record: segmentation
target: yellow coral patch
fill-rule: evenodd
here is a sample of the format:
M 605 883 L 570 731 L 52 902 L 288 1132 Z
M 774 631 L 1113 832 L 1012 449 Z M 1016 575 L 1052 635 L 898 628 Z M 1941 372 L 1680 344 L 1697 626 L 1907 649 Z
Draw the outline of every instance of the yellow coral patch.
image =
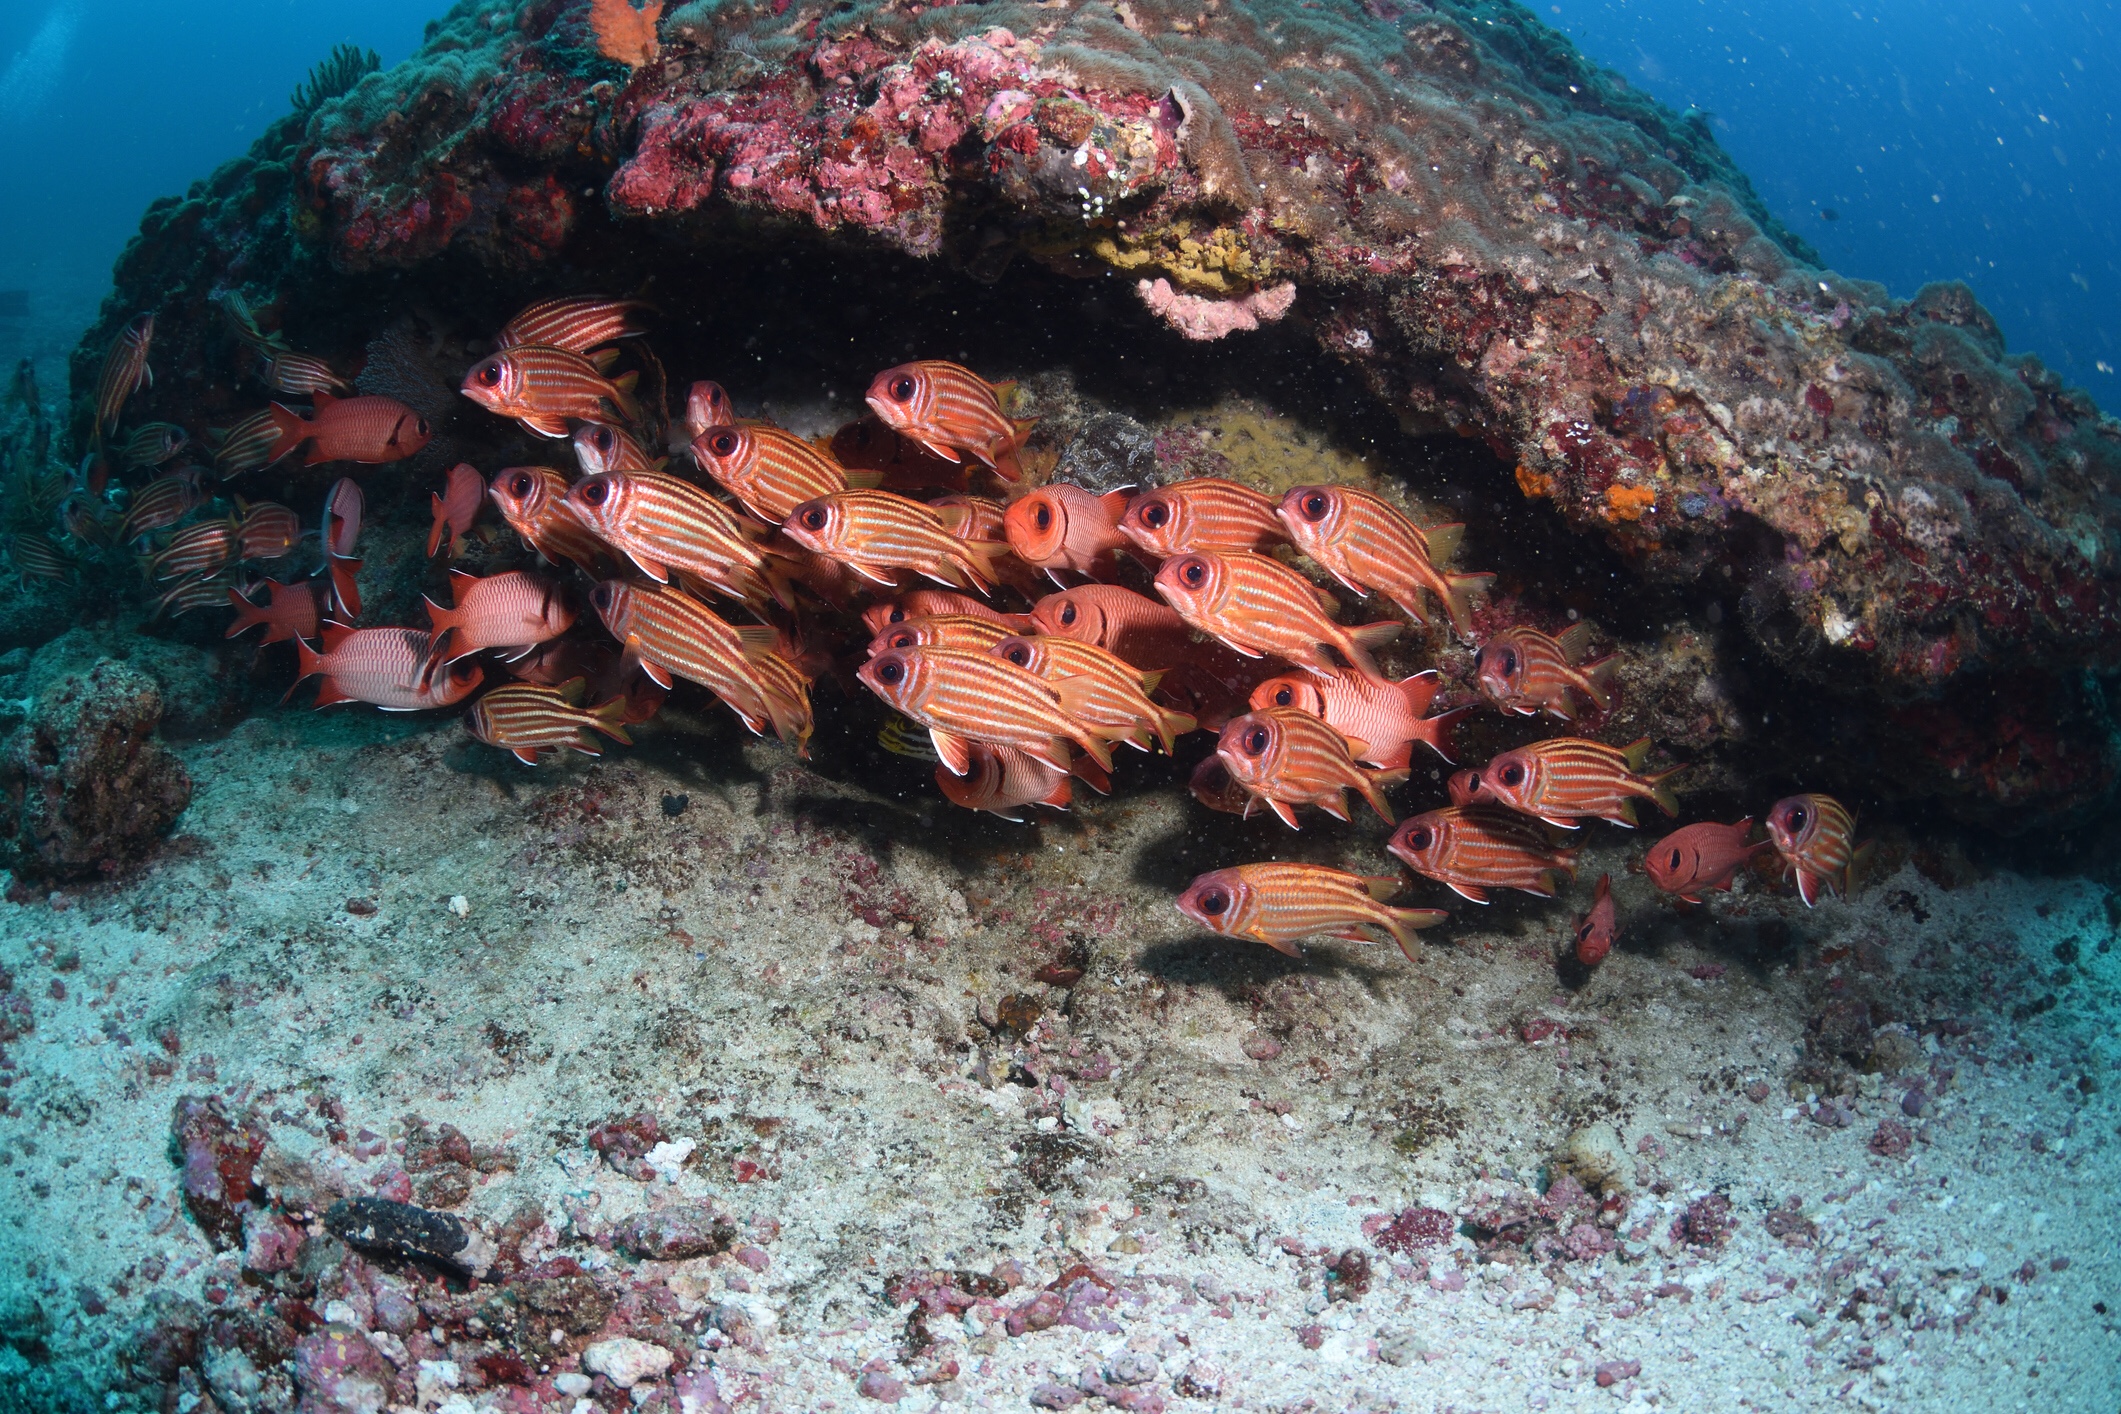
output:
M 1639 521 L 1655 504 L 1657 492 L 1648 488 L 1628 486 L 1616 483 L 1606 488 L 1607 515 L 1612 520 L 1630 522 Z
M 1190 227 L 1172 226 L 1143 231 L 1099 235 L 1089 246 L 1093 255 L 1118 269 L 1132 271 L 1154 267 L 1165 273 L 1180 289 L 1200 294 L 1229 295 L 1245 293 L 1265 282 L 1273 273 L 1272 261 L 1253 251 L 1240 231 L 1224 227 L 1197 234 Z

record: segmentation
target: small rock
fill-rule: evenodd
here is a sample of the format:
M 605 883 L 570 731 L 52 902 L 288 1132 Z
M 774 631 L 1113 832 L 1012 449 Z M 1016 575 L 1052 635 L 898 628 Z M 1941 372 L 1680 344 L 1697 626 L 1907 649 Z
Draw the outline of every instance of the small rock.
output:
M 884 1403 L 896 1403 L 906 1396 L 906 1385 L 882 1368 L 872 1366 L 863 1370 L 856 1383 L 856 1392 L 862 1397 Z
M 629 1388 L 642 1380 L 659 1376 L 669 1369 L 674 1359 L 672 1352 L 659 1345 L 626 1337 L 621 1337 L 593 1343 L 582 1353 L 582 1364 L 585 1370 L 603 1375 L 622 1388 Z
M 1034 1407 L 1052 1410 L 1070 1409 L 1081 1403 L 1084 1397 L 1083 1393 L 1075 1387 L 1049 1382 L 1036 1386 L 1029 1395 L 1029 1401 Z
M 459 918 L 467 917 L 470 910 L 468 899 L 464 895 L 458 894 L 450 897 L 448 904 L 449 911 Z
M 1640 1374 L 1641 1366 L 1638 1360 L 1629 1359 L 1604 1362 L 1595 1367 L 1595 1381 L 1600 1388 L 1608 1388 L 1622 1380 L 1634 1378 Z
M 737 1234 L 734 1223 L 706 1204 L 679 1204 L 634 1214 L 620 1223 L 613 1236 L 618 1246 L 629 1255 L 651 1260 L 682 1260 L 728 1250 Z
M 1108 1363 L 1105 1369 L 1105 1378 L 1114 1384 L 1127 1385 L 1145 1384 L 1156 1379 L 1161 1372 L 1161 1366 L 1154 1356 L 1145 1353 L 1129 1351 L 1121 1354 Z
M 1416 1333 L 1411 1330 L 1402 1330 L 1380 1334 L 1378 1344 L 1379 1359 L 1385 1363 L 1402 1368 L 1414 1365 L 1422 1359 L 1423 1347 Z
M 1283 1049 L 1281 1043 L 1272 1036 L 1263 1032 L 1255 1032 L 1246 1037 L 1242 1046 L 1244 1054 L 1255 1061 L 1265 1061 L 1278 1057 Z
M 431 1261 L 474 1276 L 483 1275 L 486 1267 L 470 1230 L 456 1217 L 385 1198 L 356 1196 L 336 1201 L 325 1214 L 325 1227 L 343 1241 L 361 1251 Z
M 593 1387 L 593 1379 L 578 1372 L 566 1372 L 554 1377 L 553 1384 L 556 1392 L 569 1397 L 578 1398 L 588 1395 Z
M 362 1331 L 349 1325 L 329 1324 L 302 1338 L 295 1348 L 293 1364 L 296 1387 L 303 1394 L 303 1407 L 340 1414 L 375 1414 L 389 1402 L 395 1373 Z
M 689 806 L 689 795 L 682 793 L 665 793 L 661 798 L 661 811 L 668 818 L 675 818 L 685 813 Z
M 1554 1155 L 1554 1165 L 1572 1174 L 1585 1189 L 1604 1195 L 1625 1192 L 1632 1181 L 1632 1166 L 1619 1133 L 1611 1124 L 1601 1122 L 1574 1130 Z

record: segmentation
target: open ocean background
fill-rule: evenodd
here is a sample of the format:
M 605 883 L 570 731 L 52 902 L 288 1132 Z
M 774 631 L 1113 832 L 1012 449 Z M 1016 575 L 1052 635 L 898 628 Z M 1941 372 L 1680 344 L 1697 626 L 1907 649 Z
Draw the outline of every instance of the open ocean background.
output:
M 1843 273 L 1881 281 L 1902 297 L 1931 279 L 1965 278 L 2000 320 L 2012 349 L 2034 351 L 2112 408 L 2121 398 L 2121 161 L 2115 112 L 2121 108 L 2121 12 L 2114 4 L 1784 0 L 1567 0 L 1537 7 L 1589 56 L 1681 111 L 1698 106 L 1776 212 Z M 0 291 L 26 291 L 28 314 L 0 312 L 0 359 L 34 356 L 49 388 L 103 293 L 111 265 L 150 200 L 179 192 L 246 146 L 286 107 L 288 94 L 339 41 L 376 49 L 387 66 L 412 54 L 441 0 L 365 0 L 357 5 L 261 0 L 145 4 L 142 0 L 10 0 L 0 18 Z

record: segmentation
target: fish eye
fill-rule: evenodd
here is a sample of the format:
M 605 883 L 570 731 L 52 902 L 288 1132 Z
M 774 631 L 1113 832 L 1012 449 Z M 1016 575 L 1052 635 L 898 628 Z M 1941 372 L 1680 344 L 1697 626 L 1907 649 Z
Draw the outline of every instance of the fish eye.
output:
M 916 380 L 910 375 L 901 375 L 891 381 L 887 390 L 890 397 L 895 401 L 902 403 L 911 402 L 917 387 Z
M 1263 726 L 1256 726 L 1247 732 L 1241 740 L 1241 744 L 1246 753 L 1256 757 L 1264 754 L 1270 743 L 1270 732 Z
M 1210 889 L 1201 893 L 1197 899 L 1197 906 L 1206 914 L 1219 917 L 1227 911 L 1230 905 L 1230 896 L 1222 889 Z
M 1328 497 L 1322 493 L 1314 492 L 1302 498 L 1299 509 L 1305 518 L 1313 522 L 1323 521 L 1331 507 L 1331 503 Z
M 710 449 L 714 455 L 726 457 L 734 454 L 738 446 L 739 439 L 733 431 L 723 431 L 716 434 L 710 442 Z
M 1049 504 L 1042 501 L 1034 508 L 1034 519 L 1037 529 L 1044 531 L 1050 529 L 1052 521 L 1052 510 Z
M 1180 567 L 1179 576 L 1188 586 L 1197 588 L 1203 584 L 1207 576 L 1207 569 L 1204 562 L 1193 558 Z
M 1667 868 L 1676 872 L 1681 866 L 1682 862 L 1682 851 L 1675 847 L 1669 852 Z
M 827 522 L 827 514 L 822 507 L 809 507 L 801 513 L 800 522 L 804 528 L 814 533 L 823 531 Z
M 902 631 L 891 636 L 888 642 L 889 649 L 901 649 L 918 645 L 917 635 L 909 631 Z
M 425 417 L 416 417 L 414 425 L 417 433 L 423 437 L 430 435 L 430 425 Z
M 1503 768 L 1500 774 L 1502 782 L 1506 787 L 1515 787 L 1523 783 L 1525 776 L 1523 765 L 1516 763 L 1511 763 Z
M 1076 607 L 1072 604 L 1065 604 L 1061 609 L 1058 617 L 1061 624 L 1065 627 L 1071 627 L 1076 623 L 1078 615 Z
M 608 610 L 611 606 L 614 598 L 610 585 L 600 584 L 593 589 L 590 596 L 592 603 L 600 612 Z
M 590 439 L 598 450 L 608 453 L 612 448 L 614 440 L 611 429 L 602 426 L 591 429 Z
M 490 388 L 497 386 L 501 378 L 501 368 L 498 361 L 488 361 L 476 370 L 475 377 L 482 386 Z
M 1518 659 L 1514 649 L 1504 648 L 1499 655 L 1499 664 L 1501 672 L 1507 676 L 1514 676 L 1518 670 Z
M 581 497 L 590 506 L 602 506 L 609 497 L 609 485 L 601 478 L 592 478 L 581 489 Z
M 534 488 L 534 478 L 527 473 L 523 473 L 512 478 L 509 485 L 510 492 L 517 497 L 527 497 Z
M 1294 697 L 1293 688 L 1287 685 L 1283 685 L 1277 689 L 1273 695 L 1273 701 L 1275 705 L 1283 707 L 1289 706 L 1293 703 Z
M 876 671 L 877 679 L 888 686 L 897 685 L 905 675 L 903 665 L 895 661 L 880 664 Z
M 1168 523 L 1171 515 L 1170 508 L 1163 501 L 1157 500 L 1146 503 L 1140 517 L 1143 524 L 1150 529 L 1160 529 Z
M 1793 806 L 1788 810 L 1786 818 L 1788 828 L 1793 834 L 1802 832 L 1809 820 L 1809 814 L 1804 806 Z
M 1031 652 L 1028 645 L 1019 644 L 1012 646 L 1005 656 L 1007 660 L 1020 667 L 1027 667 L 1031 658 Z
M 1433 843 L 1433 834 L 1428 828 L 1421 828 L 1413 831 L 1408 836 L 1407 845 L 1409 849 L 1415 852 L 1427 851 Z
M 886 622 L 894 624 L 903 622 L 907 616 L 903 606 L 894 605 L 890 608 Z

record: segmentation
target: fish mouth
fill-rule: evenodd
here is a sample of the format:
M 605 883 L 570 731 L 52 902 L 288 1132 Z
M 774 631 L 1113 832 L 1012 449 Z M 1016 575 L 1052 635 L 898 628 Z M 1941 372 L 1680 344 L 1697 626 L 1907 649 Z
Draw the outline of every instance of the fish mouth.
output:
M 898 405 L 890 403 L 887 399 L 873 392 L 866 395 L 865 402 L 887 428 L 897 429 L 892 416 Z

